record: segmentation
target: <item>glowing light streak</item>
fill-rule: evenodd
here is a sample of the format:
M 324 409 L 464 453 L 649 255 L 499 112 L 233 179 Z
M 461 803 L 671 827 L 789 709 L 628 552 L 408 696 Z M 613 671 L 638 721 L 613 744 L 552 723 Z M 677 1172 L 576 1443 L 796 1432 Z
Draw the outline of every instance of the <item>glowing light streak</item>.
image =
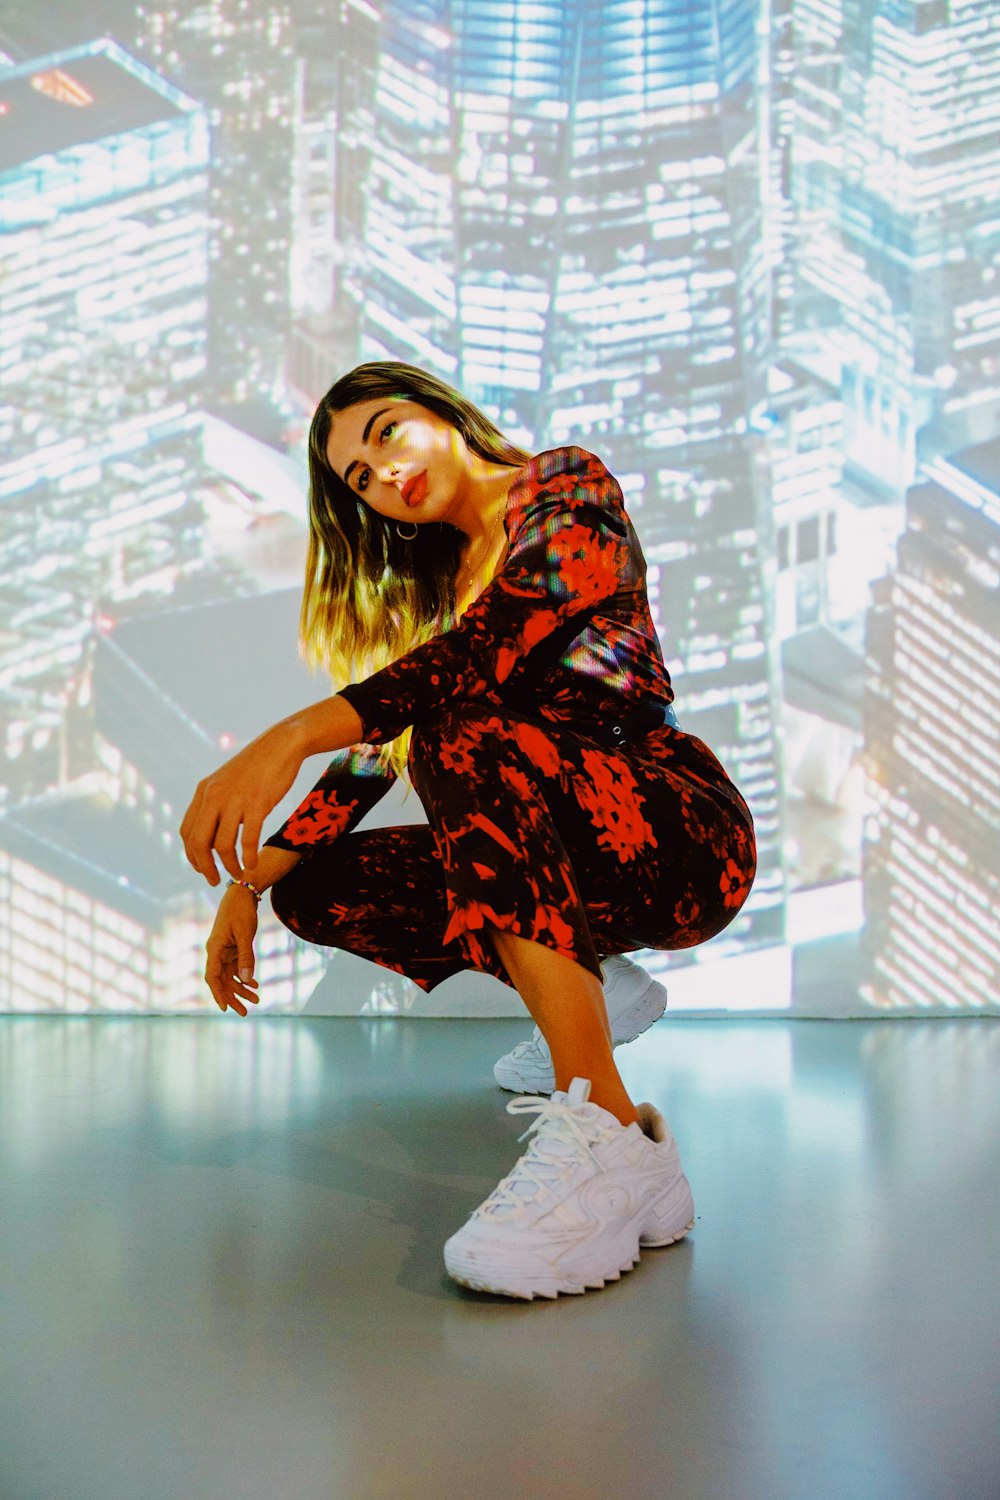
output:
M 77 80 L 62 69 L 56 69 L 33 76 L 30 81 L 32 88 L 58 102 L 79 108 L 88 107 L 94 103 L 94 96 Z

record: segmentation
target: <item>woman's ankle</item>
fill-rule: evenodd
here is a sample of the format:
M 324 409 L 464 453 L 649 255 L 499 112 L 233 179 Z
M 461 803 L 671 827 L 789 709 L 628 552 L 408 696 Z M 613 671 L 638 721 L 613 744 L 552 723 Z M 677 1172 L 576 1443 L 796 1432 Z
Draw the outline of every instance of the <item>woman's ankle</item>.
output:
M 615 1117 L 625 1129 L 632 1123 L 639 1123 L 639 1117 L 635 1105 L 626 1097 L 617 1103 L 612 1100 L 599 1097 L 595 1098 L 592 1093 L 590 1102 L 595 1103 Z
M 589 1102 L 597 1105 L 615 1117 L 625 1127 L 639 1121 L 638 1112 L 617 1075 L 612 1079 L 602 1077 L 595 1068 L 596 1078 L 582 1070 L 579 1063 L 574 1071 L 564 1074 L 561 1069 L 556 1069 L 556 1089 L 567 1091 L 574 1077 L 588 1077 L 591 1084 Z

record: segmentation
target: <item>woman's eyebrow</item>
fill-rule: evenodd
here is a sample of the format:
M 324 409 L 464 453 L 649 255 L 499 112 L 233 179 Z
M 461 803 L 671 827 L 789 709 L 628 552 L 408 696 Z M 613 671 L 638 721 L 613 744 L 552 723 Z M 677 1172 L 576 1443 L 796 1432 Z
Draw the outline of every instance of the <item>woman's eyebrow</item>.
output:
M 371 416 L 364 429 L 363 436 L 363 443 L 367 445 L 372 427 L 379 416 L 390 410 L 392 408 L 382 408 Z M 352 472 L 357 465 L 359 461 L 355 460 L 348 465 L 344 475 L 344 484 L 348 483 Z

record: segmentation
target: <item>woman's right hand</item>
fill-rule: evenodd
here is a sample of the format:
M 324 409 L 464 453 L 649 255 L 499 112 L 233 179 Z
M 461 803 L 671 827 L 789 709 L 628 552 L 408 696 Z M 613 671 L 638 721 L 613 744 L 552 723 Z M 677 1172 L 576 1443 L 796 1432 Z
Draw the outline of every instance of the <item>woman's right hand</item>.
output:
M 254 950 L 253 945 L 258 923 L 255 897 L 245 886 L 233 885 L 226 889 L 220 902 L 212 929 L 206 945 L 207 958 L 205 979 L 219 1008 L 224 1012 L 230 1007 L 244 1017 L 248 1014 L 244 1002 L 257 1003 Z

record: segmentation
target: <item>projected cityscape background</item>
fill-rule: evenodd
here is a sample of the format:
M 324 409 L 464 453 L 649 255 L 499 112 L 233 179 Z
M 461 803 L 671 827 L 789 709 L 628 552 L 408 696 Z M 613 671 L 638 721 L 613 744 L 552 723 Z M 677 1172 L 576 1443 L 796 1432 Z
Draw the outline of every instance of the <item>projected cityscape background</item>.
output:
M 1000 621 L 1000 32 L 993 0 L 611 0 L 303 0 L 85 4 L 6 0 L 0 22 L 0 709 L 6 768 L 0 813 L 0 1010 L 32 1012 L 215 1013 L 201 974 L 216 897 L 185 863 L 176 829 L 198 779 L 266 726 L 329 690 L 297 658 L 297 619 L 306 541 L 305 431 L 317 400 L 337 376 L 363 359 L 398 358 L 439 372 L 532 452 L 572 442 L 599 454 L 619 480 L 646 554 L 651 605 L 685 729 L 703 736 L 725 763 L 755 812 L 761 867 L 751 901 L 724 935 L 692 953 L 636 955 L 669 985 L 672 1010 L 829 1015 L 982 1012 L 1000 1004 Z M 517 995 L 483 976 L 459 975 L 428 997 L 388 970 L 295 942 L 263 905 L 257 948 L 263 1011 L 517 1014 Z M 363 826 L 423 819 L 418 799 L 394 790 Z M 273 829 L 323 770 L 314 758 L 268 825 Z

